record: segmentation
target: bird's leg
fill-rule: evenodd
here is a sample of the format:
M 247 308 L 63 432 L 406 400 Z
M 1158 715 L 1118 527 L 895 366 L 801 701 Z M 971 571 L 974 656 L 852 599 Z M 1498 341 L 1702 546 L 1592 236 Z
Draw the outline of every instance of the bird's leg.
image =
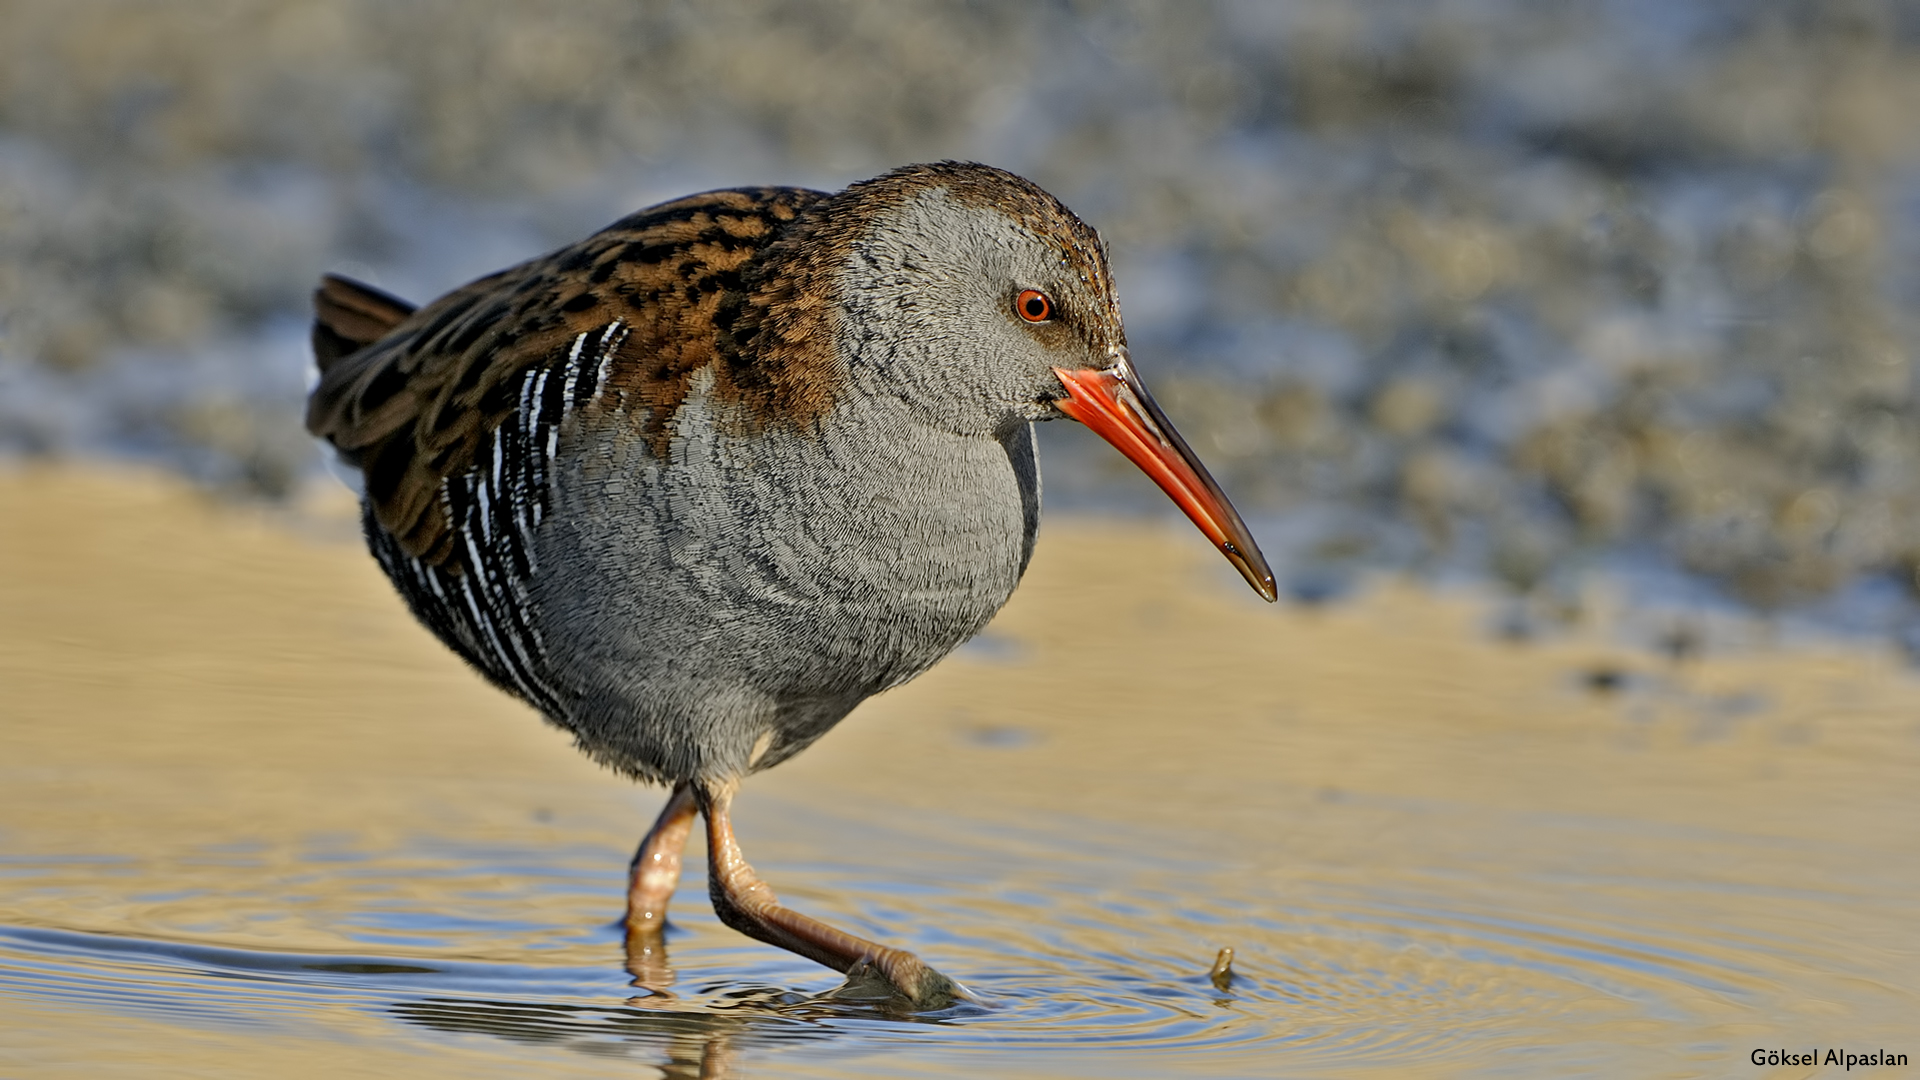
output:
M 630 866 L 626 926 L 628 968 L 638 984 L 658 993 L 674 980 L 666 963 L 663 935 L 667 908 L 682 871 L 682 851 L 700 808 L 689 783 L 677 785 L 655 823 L 642 840 Z
M 630 865 L 627 922 L 629 932 L 646 929 L 657 931 L 664 926 L 666 911 L 681 874 L 683 849 L 700 808 L 689 783 L 683 783 L 676 786 L 661 813 L 638 847 Z
M 907 951 L 890 948 L 844 932 L 785 907 L 745 860 L 730 825 L 729 808 L 736 786 L 733 782 L 701 787 L 697 793 L 707 821 L 709 893 L 720 921 L 743 934 L 798 954 L 850 975 L 850 983 L 872 972 L 884 977 L 893 990 L 920 1009 L 941 1009 L 965 994 L 960 987 Z

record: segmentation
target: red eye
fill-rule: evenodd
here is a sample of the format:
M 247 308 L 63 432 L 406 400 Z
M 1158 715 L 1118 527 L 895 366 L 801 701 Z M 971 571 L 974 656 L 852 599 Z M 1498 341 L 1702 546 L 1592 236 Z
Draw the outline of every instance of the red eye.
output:
M 1015 303 L 1016 310 L 1023 319 L 1032 323 L 1040 323 L 1049 320 L 1053 313 L 1053 303 L 1046 294 L 1037 290 L 1028 289 L 1019 293 Z

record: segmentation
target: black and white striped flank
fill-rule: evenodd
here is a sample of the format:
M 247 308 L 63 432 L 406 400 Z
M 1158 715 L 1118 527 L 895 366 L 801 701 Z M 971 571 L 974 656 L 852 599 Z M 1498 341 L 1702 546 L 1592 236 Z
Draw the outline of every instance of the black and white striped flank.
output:
M 562 423 L 569 414 L 596 399 L 605 383 L 611 362 L 629 332 L 617 321 L 574 337 L 563 363 L 535 366 L 522 376 L 516 409 L 498 426 L 475 466 L 442 482 L 439 497 L 456 540 L 454 557 L 438 567 L 410 555 L 366 512 L 364 522 L 371 550 L 419 619 L 489 679 L 561 723 L 566 719 L 565 699 L 555 684 L 545 646 L 530 609 L 529 584 L 539 570 L 533 535 L 549 511 L 553 468 Z

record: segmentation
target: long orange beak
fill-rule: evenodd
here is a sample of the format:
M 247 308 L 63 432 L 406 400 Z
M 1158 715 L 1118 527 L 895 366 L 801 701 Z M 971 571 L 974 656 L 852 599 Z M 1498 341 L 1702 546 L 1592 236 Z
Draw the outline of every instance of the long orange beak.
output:
M 1273 602 L 1277 596 L 1272 572 L 1239 515 L 1190 447 L 1185 443 L 1134 373 L 1125 351 L 1120 350 L 1112 366 L 1099 370 L 1054 369 L 1070 396 L 1056 403 L 1060 410 L 1107 440 L 1165 491 L 1265 600 Z

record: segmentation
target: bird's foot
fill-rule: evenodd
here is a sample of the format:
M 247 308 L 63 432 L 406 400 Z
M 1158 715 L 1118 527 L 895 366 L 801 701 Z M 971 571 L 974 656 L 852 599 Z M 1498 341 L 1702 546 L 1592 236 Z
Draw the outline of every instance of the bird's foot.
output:
M 777 897 L 745 860 L 732 831 L 728 810 L 734 787 L 730 783 L 697 792 L 708 824 L 709 894 L 721 922 L 745 934 L 846 973 L 847 981 L 829 996 L 846 1000 L 904 1004 L 915 1011 L 936 1011 L 971 997 L 963 987 L 931 968 L 912 953 L 863 939 L 781 905 Z
M 863 958 L 847 970 L 845 982 L 828 995 L 834 999 L 865 1002 L 901 1002 L 916 1011 L 939 1011 L 961 1001 L 969 1001 L 973 998 L 961 985 L 933 969 L 911 953 L 903 950 L 888 949 L 877 955 Z

